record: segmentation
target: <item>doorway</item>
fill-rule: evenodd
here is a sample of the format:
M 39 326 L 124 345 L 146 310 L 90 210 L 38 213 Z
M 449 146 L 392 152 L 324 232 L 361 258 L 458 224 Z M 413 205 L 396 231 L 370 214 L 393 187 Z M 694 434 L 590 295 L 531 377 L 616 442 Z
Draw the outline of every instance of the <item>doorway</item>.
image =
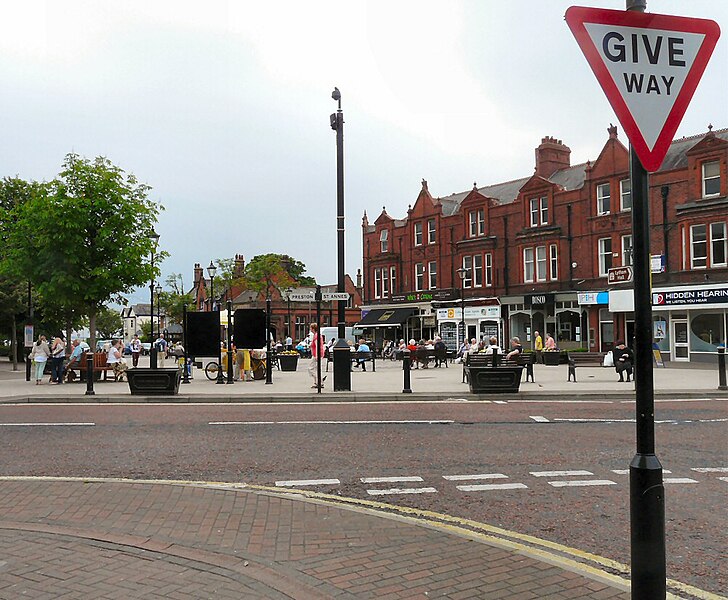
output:
M 671 322 L 672 356 L 674 361 L 689 361 L 689 348 L 688 325 L 688 321 L 673 319 Z

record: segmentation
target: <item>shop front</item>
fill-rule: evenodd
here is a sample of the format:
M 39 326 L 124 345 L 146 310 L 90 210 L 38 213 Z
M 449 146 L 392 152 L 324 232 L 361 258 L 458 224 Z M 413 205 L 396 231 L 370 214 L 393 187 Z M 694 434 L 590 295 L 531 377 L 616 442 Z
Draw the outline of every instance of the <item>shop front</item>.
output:
M 612 349 L 614 341 L 614 328 L 613 317 L 609 310 L 609 291 L 589 291 L 577 293 L 577 299 L 582 315 L 581 345 L 591 351 L 607 351 Z
M 458 341 L 463 339 L 462 332 L 462 325 L 463 321 L 468 334 L 467 339 L 486 340 L 493 336 L 497 337 L 499 345 L 503 347 L 503 326 L 501 316 L 501 307 L 497 305 L 489 305 L 485 306 L 466 306 L 463 320 L 461 307 L 455 307 L 441 308 L 437 309 L 437 324 L 439 333 L 449 350 L 458 351 Z
M 652 295 L 653 321 L 653 337 L 664 358 L 679 362 L 714 362 L 718 346 L 726 344 L 726 332 L 728 328 L 728 283 L 685 286 L 658 287 L 654 289 Z M 633 290 L 610 291 L 610 311 L 617 313 L 624 313 L 629 328 L 629 316 L 633 310 Z

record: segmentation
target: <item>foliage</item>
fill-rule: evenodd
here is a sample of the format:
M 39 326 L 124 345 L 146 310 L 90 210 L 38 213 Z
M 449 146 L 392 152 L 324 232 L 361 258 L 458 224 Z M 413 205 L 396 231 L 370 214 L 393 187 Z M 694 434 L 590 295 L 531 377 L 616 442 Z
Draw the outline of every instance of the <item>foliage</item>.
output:
M 107 307 L 103 307 L 97 312 L 96 319 L 96 331 L 101 339 L 108 339 L 120 336 L 123 325 L 123 321 L 119 312 Z
M 187 305 L 188 311 L 194 310 L 194 299 L 191 294 L 186 294 L 171 292 L 161 292 L 160 297 L 160 303 L 169 323 L 182 324 L 183 310 L 183 305 Z
M 30 280 L 43 298 L 48 302 L 89 317 L 93 345 L 96 325 L 96 315 L 103 305 L 111 300 L 121 302 L 121 294 L 146 283 L 157 274 L 158 268 L 152 269 L 149 259 L 155 243 L 146 236 L 153 228 L 161 208 L 147 197 L 150 189 L 102 156 L 90 161 L 70 152 L 65 158 L 59 178 L 37 188 L 30 198 L 10 209 L 11 225 L 2 229 L 7 242 L 5 269 L 22 280 Z M 164 258 L 167 253 L 157 251 L 157 256 Z
M 307 286 L 316 285 L 315 278 L 303 275 L 306 269 L 305 264 L 287 255 L 275 254 L 257 255 L 245 266 L 244 281 L 247 288 L 257 292 L 270 292 L 273 287 L 282 290 L 294 286 Z
M 145 343 L 153 343 L 155 339 L 152 339 L 151 328 L 152 330 L 152 325 L 151 321 L 141 322 L 140 328 L 142 332 L 141 337 L 140 335 L 140 340 Z

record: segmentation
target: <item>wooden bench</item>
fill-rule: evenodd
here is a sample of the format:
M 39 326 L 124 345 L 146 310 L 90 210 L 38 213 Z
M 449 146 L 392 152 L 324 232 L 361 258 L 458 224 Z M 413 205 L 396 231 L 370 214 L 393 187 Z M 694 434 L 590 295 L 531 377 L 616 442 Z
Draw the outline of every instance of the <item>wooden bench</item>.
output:
M 350 352 L 350 365 L 358 364 L 362 361 L 372 363 L 372 372 L 376 371 L 376 366 L 375 353 L 371 351 L 367 352 Z M 329 364 L 334 361 L 333 350 L 329 350 L 326 354 L 326 372 L 328 372 Z
M 104 381 L 107 381 L 107 374 L 109 371 L 113 372 L 113 367 L 107 363 L 107 354 L 103 352 L 94 354 L 94 379 L 98 382 L 101 378 L 101 372 L 104 376 Z M 68 372 L 72 372 L 79 371 L 84 378 L 87 371 L 87 362 L 90 353 L 85 353 L 81 355 L 80 360 L 69 367 L 65 367 Z
M 568 381 L 571 381 L 573 376 L 573 381 L 577 382 L 576 373 L 576 368 L 579 366 L 603 366 L 604 358 L 606 353 L 598 352 L 575 352 L 571 353 L 568 353 Z

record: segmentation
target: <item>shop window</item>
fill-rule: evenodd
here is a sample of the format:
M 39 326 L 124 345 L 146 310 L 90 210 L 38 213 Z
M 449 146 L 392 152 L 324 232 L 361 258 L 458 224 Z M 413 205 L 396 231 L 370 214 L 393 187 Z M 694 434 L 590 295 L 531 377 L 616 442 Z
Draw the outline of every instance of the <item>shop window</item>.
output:
M 598 184 L 596 189 L 597 191 L 597 215 L 602 215 L 610 213 L 610 184 L 608 183 Z
M 703 197 L 708 197 L 720 195 L 720 165 L 718 161 L 714 161 L 712 162 L 707 162 L 702 164 L 702 185 Z
M 631 210 L 632 206 L 631 189 L 631 183 L 630 179 L 625 179 L 620 181 L 620 209 L 623 211 L 627 211 Z
M 723 315 L 719 313 L 701 313 L 691 319 L 690 328 L 691 332 L 690 341 L 690 347 L 692 351 L 696 351 L 715 352 L 718 345 L 725 342 L 724 319 Z
M 599 276 L 604 277 L 608 276 L 608 271 L 612 266 L 612 242 L 611 238 L 603 238 L 598 240 Z
M 383 254 L 384 253 L 388 252 L 388 230 L 385 229 L 380 232 L 380 250 Z

